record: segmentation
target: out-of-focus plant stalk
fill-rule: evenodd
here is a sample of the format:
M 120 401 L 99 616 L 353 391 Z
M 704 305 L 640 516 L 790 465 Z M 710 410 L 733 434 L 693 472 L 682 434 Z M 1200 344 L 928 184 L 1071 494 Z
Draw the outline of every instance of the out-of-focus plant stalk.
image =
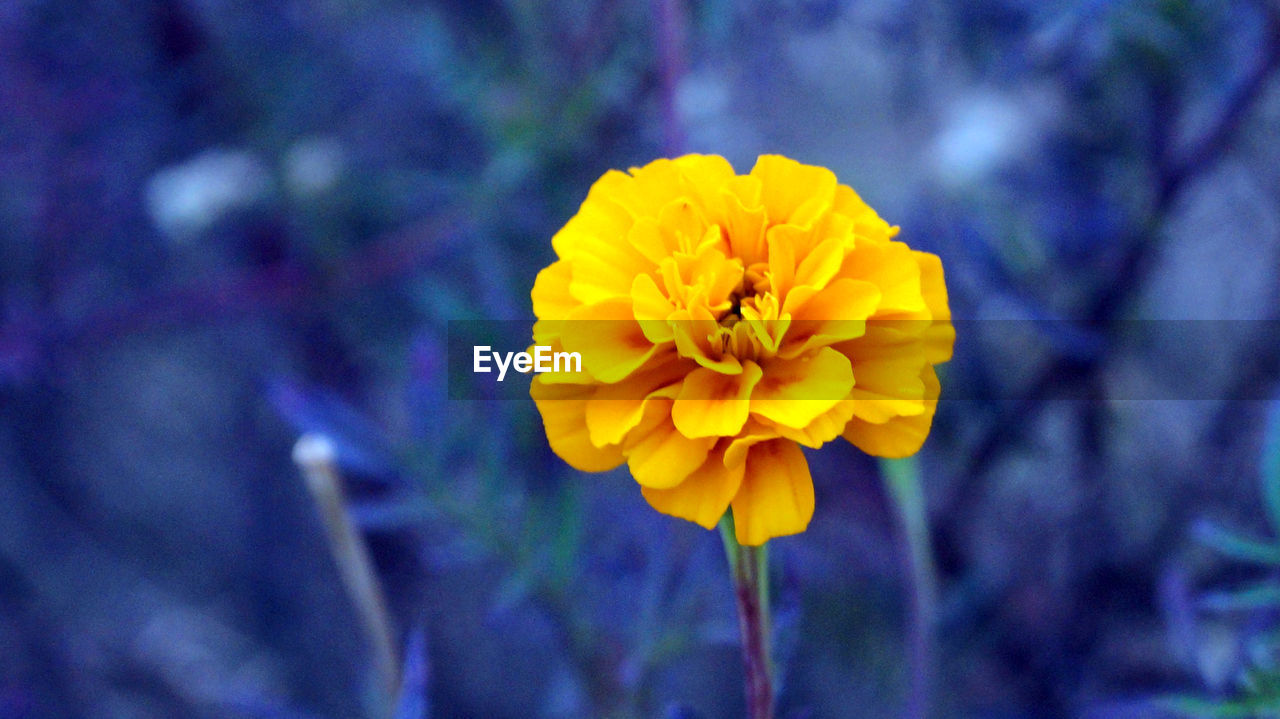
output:
M 909 719 L 924 719 L 928 716 L 932 676 L 932 637 L 936 600 L 936 584 L 925 501 L 916 457 L 902 459 L 886 459 L 879 462 L 887 490 L 897 513 L 906 550 L 904 557 L 907 579 L 910 583 L 910 622 L 908 650 L 910 684 L 905 714 Z
M 745 671 L 745 689 L 748 719 L 772 719 L 774 700 L 773 670 L 770 647 L 771 626 L 768 578 L 767 544 L 754 547 L 740 545 L 736 539 L 732 516 L 727 512 L 719 525 L 730 567 L 738 612 Z
M 325 526 L 330 548 L 346 591 L 353 604 L 371 648 L 380 691 L 384 691 L 388 717 L 393 713 L 399 686 L 399 674 L 390 619 L 384 596 L 365 543 L 347 514 L 333 444 L 325 436 L 309 434 L 301 437 L 294 446 L 293 459 L 300 470 Z

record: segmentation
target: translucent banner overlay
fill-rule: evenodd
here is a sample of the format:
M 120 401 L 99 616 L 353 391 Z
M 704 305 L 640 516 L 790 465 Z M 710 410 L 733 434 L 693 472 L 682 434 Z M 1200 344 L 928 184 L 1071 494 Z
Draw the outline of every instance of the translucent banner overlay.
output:
M 568 320 L 538 324 L 536 342 L 533 323 L 525 321 L 451 320 L 448 327 L 447 386 L 450 400 L 528 400 L 531 380 L 541 374 L 543 383 L 610 385 L 609 398 L 639 399 L 662 387 L 685 384 L 683 379 L 701 369 L 742 377 L 739 383 L 698 383 L 710 397 L 750 382 L 785 386 L 789 400 L 829 400 L 846 398 L 845 361 L 854 387 L 900 397 L 920 396 L 920 372 L 940 358 L 954 334 L 954 358 L 935 366 L 942 383 L 941 400 L 1017 400 L 1035 397 L 1099 400 L 1256 400 L 1272 398 L 1280 371 L 1280 320 L 1126 320 L 1099 327 L 1063 320 L 849 321 L 793 321 L 736 319 L 731 321 Z

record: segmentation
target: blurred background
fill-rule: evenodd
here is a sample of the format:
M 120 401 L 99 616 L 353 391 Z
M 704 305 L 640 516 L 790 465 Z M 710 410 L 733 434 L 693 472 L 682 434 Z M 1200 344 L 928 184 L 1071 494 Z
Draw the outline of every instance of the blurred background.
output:
M 383 717 L 375 648 L 341 579 L 320 510 L 290 455 L 304 432 L 330 438 L 352 520 L 366 539 L 388 601 L 393 651 L 407 667 L 397 717 L 736 717 L 744 712 L 735 617 L 718 536 L 648 509 L 627 473 L 578 474 L 549 452 L 532 402 L 445 399 L 448 320 L 532 320 L 528 289 L 553 256 L 549 241 L 602 173 L 686 150 L 723 154 L 743 173 L 766 151 L 833 168 L 916 247 L 942 255 L 960 333 L 933 433 L 918 460 L 939 586 L 931 715 L 937 718 L 1279 716 L 1280 332 L 1280 6 L 1271 0 L 904 1 L 858 0 L 455 1 L 11 0 L 0 4 L 0 717 Z M 877 464 L 840 442 L 810 455 L 819 505 L 809 532 L 773 542 L 782 717 L 901 717 L 910 705 L 910 607 L 905 535 Z M 1195 333 L 1144 331 L 1154 321 L 1197 320 Z M 996 326 L 1006 319 L 1034 329 L 1017 341 Z M 1196 383 L 1188 397 L 1163 384 L 1181 375 Z

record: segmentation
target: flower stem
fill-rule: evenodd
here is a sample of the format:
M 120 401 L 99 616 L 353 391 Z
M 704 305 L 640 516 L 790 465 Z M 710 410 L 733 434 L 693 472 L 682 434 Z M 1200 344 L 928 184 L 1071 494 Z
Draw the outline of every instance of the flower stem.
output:
M 925 719 L 929 712 L 932 677 L 932 649 L 937 590 L 924 495 L 917 460 L 913 457 L 882 461 L 880 465 L 892 503 L 897 511 L 901 527 L 901 536 L 907 547 L 903 559 L 910 587 L 910 626 L 908 631 L 909 685 L 905 715 L 909 719 Z
M 767 546 L 743 546 L 737 542 L 731 513 L 726 513 L 719 525 L 730 568 L 738 611 L 744 661 L 746 702 L 748 719 L 772 719 L 774 698 L 773 669 L 770 651 L 771 626 L 768 579 Z

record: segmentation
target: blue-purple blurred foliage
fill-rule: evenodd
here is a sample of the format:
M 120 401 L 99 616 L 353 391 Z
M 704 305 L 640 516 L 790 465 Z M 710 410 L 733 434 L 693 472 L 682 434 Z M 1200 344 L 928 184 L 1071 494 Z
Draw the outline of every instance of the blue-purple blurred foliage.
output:
M 401 717 L 733 717 L 743 712 L 736 628 L 718 536 L 648 510 L 626 471 L 584 476 L 550 454 L 531 403 L 446 401 L 443 352 L 448 319 L 531 319 L 528 288 L 552 255 L 549 239 L 604 170 L 642 164 L 677 147 L 726 155 L 743 172 L 765 151 L 831 167 L 920 248 L 941 254 L 958 318 L 1050 318 L 1047 340 L 1011 348 L 975 332 L 960 338 L 943 386 L 1023 400 L 943 402 L 921 461 L 940 586 L 934 717 L 1144 717 L 1199 710 L 1275 686 L 1276 568 L 1230 543 L 1269 535 L 1259 468 L 1268 398 L 1279 396 L 1275 323 L 1235 323 L 1221 341 L 1201 346 L 1153 343 L 1121 330 L 1131 318 L 1280 319 L 1280 9 L 1272 0 L 982 1 L 712 0 L 668 3 L 477 1 L 8 0 L 0 4 L 0 717 L 369 717 L 369 652 L 328 552 L 323 527 L 288 455 L 300 432 L 323 432 L 336 442 L 355 518 L 366 528 L 402 642 L 407 678 Z M 819 504 L 810 532 L 774 543 L 783 717 L 900 717 L 907 685 L 902 539 L 874 463 L 842 443 L 810 455 Z M 1110 389 L 1140 383 L 1157 362 L 1177 362 L 1237 401 L 1122 401 Z

